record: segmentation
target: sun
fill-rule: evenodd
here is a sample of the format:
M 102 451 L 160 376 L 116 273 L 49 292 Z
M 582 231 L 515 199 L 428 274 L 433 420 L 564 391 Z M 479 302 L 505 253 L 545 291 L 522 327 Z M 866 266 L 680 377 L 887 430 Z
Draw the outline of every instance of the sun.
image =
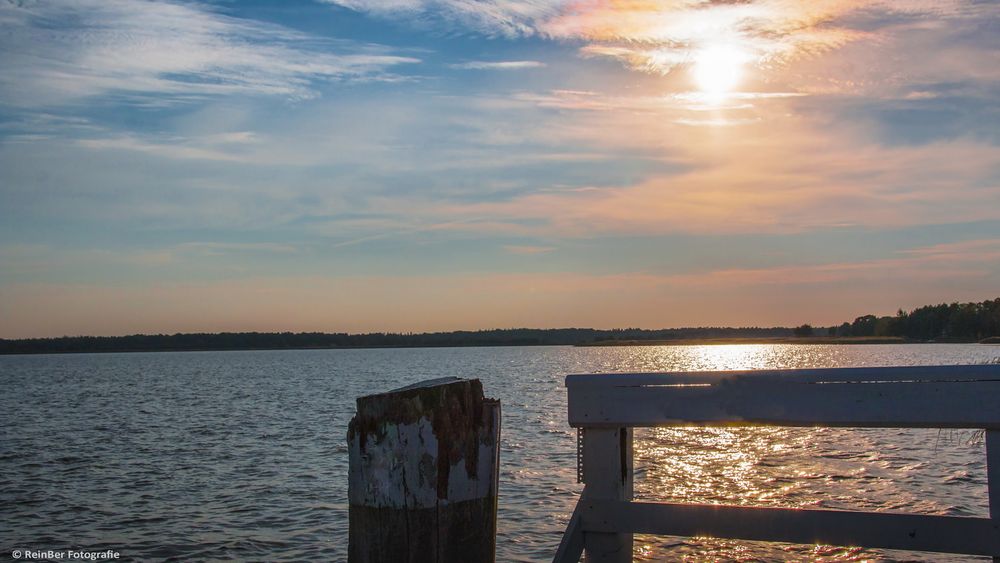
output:
M 744 63 L 748 60 L 748 55 L 736 47 L 729 45 L 714 45 L 705 48 L 696 53 L 694 57 L 693 77 L 700 91 L 710 98 L 722 98 L 738 84 L 742 76 Z

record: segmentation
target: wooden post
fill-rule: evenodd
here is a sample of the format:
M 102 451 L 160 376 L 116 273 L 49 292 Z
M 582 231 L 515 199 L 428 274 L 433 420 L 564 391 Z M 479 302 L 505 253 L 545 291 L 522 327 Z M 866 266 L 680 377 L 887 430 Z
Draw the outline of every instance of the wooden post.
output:
M 350 563 L 446 562 L 494 563 L 499 459 L 500 401 L 484 398 L 481 381 L 475 379 L 443 378 L 357 399 L 357 414 L 349 424 L 349 559 Z
M 583 471 L 585 487 L 581 500 L 585 505 L 592 500 L 631 500 L 633 495 L 633 439 L 632 428 L 586 428 L 583 437 Z M 632 560 L 633 537 L 631 533 L 605 533 L 584 531 L 585 562 L 590 563 L 626 563 Z

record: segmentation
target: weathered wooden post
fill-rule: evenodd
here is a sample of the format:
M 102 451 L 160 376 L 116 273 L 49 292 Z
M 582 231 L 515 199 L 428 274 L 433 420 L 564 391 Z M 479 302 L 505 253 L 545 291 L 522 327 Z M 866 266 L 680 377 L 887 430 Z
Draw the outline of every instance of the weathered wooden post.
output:
M 357 398 L 357 415 L 351 420 L 348 431 L 349 453 L 349 559 L 351 563 L 444 562 L 494 563 L 499 459 L 500 401 L 484 398 L 481 381 L 442 377 L 389 392 Z

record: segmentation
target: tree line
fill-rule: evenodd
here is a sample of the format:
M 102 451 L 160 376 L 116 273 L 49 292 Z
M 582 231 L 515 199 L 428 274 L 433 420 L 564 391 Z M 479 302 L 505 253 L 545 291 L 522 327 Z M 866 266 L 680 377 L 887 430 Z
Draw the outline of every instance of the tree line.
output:
M 570 345 L 620 341 L 800 337 L 822 335 L 844 337 L 900 337 L 910 341 L 972 342 L 1000 336 L 1000 298 L 976 303 L 955 303 L 923 306 L 909 311 L 899 310 L 895 316 L 864 315 L 837 326 L 818 330 L 807 324 L 796 327 L 711 327 L 656 329 L 627 328 L 606 330 L 589 328 L 534 329 L 520 328 L 422 333 L 402 333 L 380 332 L 357 334 L 309 332 L 288 332 L 190 333 L 114 336 L 67 336 L 54 338 L 0 339 L 0 354 L 155 351 L 342 348 Z
M 101 352 L 209 350 L 411 347 L 501 346 L 574 345 L 617 340 L 666 340 L 700 338 L 778 337 L 791 336 L 793 329 L 780 327 L 701 327 L 651 330 L 636 328 L 602 330 L 589 328 L 532 329 L 521 328 L 423 333 L 393 333 L 383 332 L 359 334 L 307 332 L 297 333 L 288 332 L 190 333 L 119 336 L 73 336 L 6 340 L 0 339 L 0 354 Z
M 1000 336 L 1000 298 L 978 302 L 941 304 L 919 307 L 908 312 L 900 309 L 895 316 L 877 316 L 869 314 L 855 318 L 853 322 L 844 322 L 838 327 L 829 327 L 828 334 L 839 336 L 894 336 L 916 341 L 978 341 L 993 337 Z

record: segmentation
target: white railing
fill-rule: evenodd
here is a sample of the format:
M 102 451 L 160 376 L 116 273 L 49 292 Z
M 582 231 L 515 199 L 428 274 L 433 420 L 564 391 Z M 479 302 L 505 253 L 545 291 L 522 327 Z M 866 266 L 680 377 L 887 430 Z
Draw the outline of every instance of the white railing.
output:
M 632 560 L 632 533 L 837 545 L 991 556 L 1000 563 L 1000 365 L 776 370 L 639 374 L 569 375 L 567 379 L 569 424 L 582 430 L 581 472 L 585 487 L 555 556 L 554 563 L 578 562 L 585 550 L 587 563 L 618 563 Z M 985 429 L 990 518 L 981 518 L 803 509 L 632 502 L 632 427 L 736 425 L 750 425 Z

